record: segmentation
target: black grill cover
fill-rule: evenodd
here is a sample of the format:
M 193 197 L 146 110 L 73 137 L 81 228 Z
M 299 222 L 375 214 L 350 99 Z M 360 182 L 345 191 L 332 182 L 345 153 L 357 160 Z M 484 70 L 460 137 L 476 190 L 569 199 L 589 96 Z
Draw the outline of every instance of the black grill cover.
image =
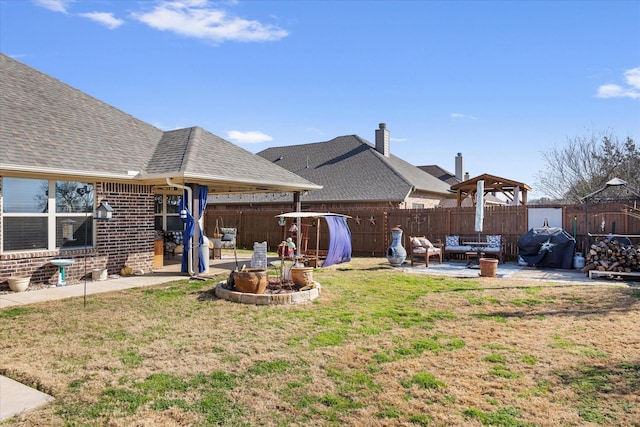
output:
M 561 228 L 553 227 L 532 228 L 524 235 L 519 238 L 518 242 L 519 254 L 522 259 L 530 265 L 542 267 L 546 267 L 566 269 L 571 269 L 573 265 L 573 260 L 575 248 L 575 239 L 568 233 Z

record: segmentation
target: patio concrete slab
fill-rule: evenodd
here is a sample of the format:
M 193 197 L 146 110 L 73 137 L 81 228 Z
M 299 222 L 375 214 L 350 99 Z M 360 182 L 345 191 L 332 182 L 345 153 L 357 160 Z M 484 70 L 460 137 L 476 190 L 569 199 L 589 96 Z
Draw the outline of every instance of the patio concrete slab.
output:
M 0 376 L 0 422 L 8 419 L 23 412 L 37 408 L 54 400 L 55 399 L 51 396 L 6 377 Z

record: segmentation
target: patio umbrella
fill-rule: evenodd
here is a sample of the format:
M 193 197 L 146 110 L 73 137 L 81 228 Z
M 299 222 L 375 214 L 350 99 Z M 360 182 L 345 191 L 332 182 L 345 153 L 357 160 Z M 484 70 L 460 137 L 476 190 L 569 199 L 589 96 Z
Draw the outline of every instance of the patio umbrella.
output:
M 475 223 L 475 231 L 480 234 L 483 230 L 484 208 L 484 180 L 479 180 L 477 183 L 476 204 Z

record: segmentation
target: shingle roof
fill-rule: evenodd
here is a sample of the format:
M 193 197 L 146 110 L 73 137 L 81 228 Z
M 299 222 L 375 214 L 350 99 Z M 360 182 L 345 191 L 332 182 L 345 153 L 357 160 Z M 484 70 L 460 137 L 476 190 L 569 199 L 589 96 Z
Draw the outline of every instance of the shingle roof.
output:
M 284 191 L 294 189 L 301 186 L 307 189 L 319 188 L 316 185 L 291 172 L 229 142 L 199 127 L 188 128 L 165 132 L 152 157 L 146 171 L 147 175 L 162 174 L 175 174 L 183 176 L 187 179 L 203 181 L 209 185 L 209 192 L 218 192 L 234 191 L 228 187 L 232 183 L 239 185 L 243 183 L 258 183 L 257 187 L 277 186 Z
M 145 166 L 158 141 L 162 135 L 162 131 L 55 79 L 10 58 L 0 54 L 0 161 L 2 165 L 54 171 L 91 171 L 97 174 L 127 175 L 128 170 L 139 170 Z
M 417 190 L 432 193 L 439 196 L 450 196 L 449 185 L 426 173 L 407 162 L 393 155 L 386 157 L 379 153 L 371 143 L 356 135 L 349 135 L 335 138 L 329 141 L 307 144 L 269 148 L 256 154 L 311 181 L 325 186 L 322 190 L 311 192 L 302 199 L 308 202 L 351 201 L 389 201 L 398 202 L 403 201 L 412 191 Z
M 426 165 L 422 166 L 418 166 L 418 168 L 443 181 L 450 185 L 454 185 L 462 181 L 456 178 L 454 174 L 437 165 Z
M 177 178 L 182 182 L 196 182 L 210 186 L 210 191 L 291 191 L 320 188 L 314 184 L 198 127 L 165 132 L 26 65 L 0 54 L 0 173 L 6 173 L 53 176 L 90 177 L 114 180 L 137 180 L 141 182 L 157 184 L 165 181 L 166 177 Z

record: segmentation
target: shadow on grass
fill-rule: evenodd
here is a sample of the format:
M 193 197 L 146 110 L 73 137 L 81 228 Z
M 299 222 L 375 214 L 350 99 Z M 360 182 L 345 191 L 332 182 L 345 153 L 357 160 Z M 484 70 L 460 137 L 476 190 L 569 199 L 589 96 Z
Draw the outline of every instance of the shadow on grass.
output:
M 627 417 L 637 409 L 634 403 L 623 404 L 623 399 L 619 399 L 619 404 L 615 406 L 608 405 L 601 397 L 605 395 L 637 396 L 640 391 L 640 361 L 622 363 L 614 366 L 590 365 L 582 365 L 571 370 L 555 371 L 554 374 L 559 377 L 562 384 L 571 387 L 578 397 L 576 407 L 578 414 L 583 420 L 599 424 L 605 424 L 620 421 L 622 417 Z
M 572 297 L 570 296 L 560 297 L 561 301 L 542 302 L 538 305 L 545 305 L 539 308 L 537 304 L 533 306 L 528 306 L 530 310 L 526 311 L 502 311 L 478 314 L 478 316 L 502 318 L 518 318 L 522 319 L 549 316 L 569 316 L 573 317 L 595 315 L 601 315 L 607 313 L 620 313 L 635 312 L 640 309 L 640 293 L 637 289 L 623 288 L 610 288 L 610 292 L 607 299 L 600 298 L 595 301 L 587 301 L 581 296 Z M 562 288 L 564 286 L 553 286 Z M 568 288 L 576 288 L 569 286 Z
M 198 294 L 197 300 L 200 301 L 210 301 L 221 300 L 215 294 L 215 287 L 205 291 L 201 291 L 197 292 Z
M 361 268 L 349 267 L 336 268 L 336 271 L 367 271 L 388 270 L 393 270 L 394 268 L 390 266 L 378 265 L 380 266 L 374 266 Z

